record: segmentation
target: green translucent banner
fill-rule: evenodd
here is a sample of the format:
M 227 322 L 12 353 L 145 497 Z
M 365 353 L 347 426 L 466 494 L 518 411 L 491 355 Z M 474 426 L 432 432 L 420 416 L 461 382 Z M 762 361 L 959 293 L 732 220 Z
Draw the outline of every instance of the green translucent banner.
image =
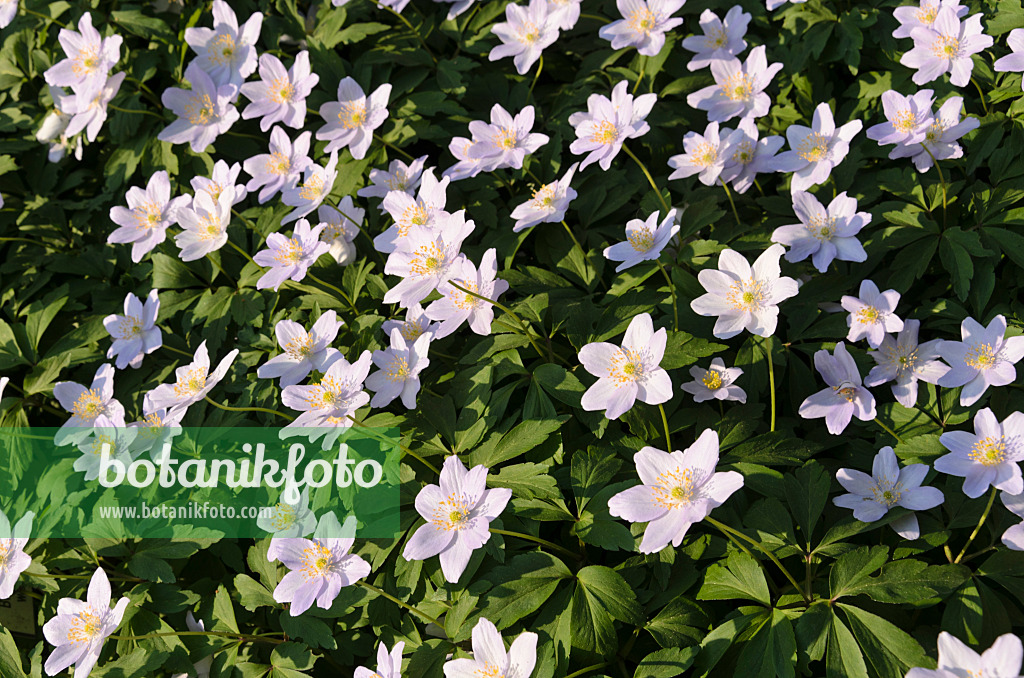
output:
M 31 536 L 46 538 L 237 538 L 277 536 L 312 536 L 318 524 L 345 525 L 344 535 L 365 538 L 393 538 L 399 531 L 399 435 L 397 430 L 363 428 L 151 427 L 55 429 L 57 428 L 0 428 L 0 509 L 12 525 L 31 511 Z

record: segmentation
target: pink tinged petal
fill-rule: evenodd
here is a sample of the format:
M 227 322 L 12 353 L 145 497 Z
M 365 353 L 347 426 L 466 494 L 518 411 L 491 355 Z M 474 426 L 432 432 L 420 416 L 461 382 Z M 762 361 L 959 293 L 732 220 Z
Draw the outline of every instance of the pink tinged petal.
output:
M 609 499 L 608 506 L 610 514 L 631 522 L 650 522 L 663 516 L 668 510 L 656 502 L 651 487 L 644 485 L 640 485 L 620 492 Z
M 890 527 L 901 537 L 908 540 L 914 540 L 920 538 L 920 530 L 918 518 L 915 514 L 908 514 L 897 519 L 890 523 Z
M 677 546 L 681 543 L 686 532 L 692 523 L 687 518 L 687 512 L 679 510 L 670 510 L 666 515 L 648 523 L 642 540 L 639 549 L 641 553 L 655 553 L 665 548 L 670 542 Z
M 634 455 L 634 462 L 636 466 L 638 475 L 645 485 L 657 485 L 657 478 L 662 474 L 676 470 L 682 464 L 682 458 L 675 454 L 671 454 L 648 446 L 643 448 Z
M 587 390 L 581 399 L 581 406 L 587 411 L 606 410 L 606 416 L 610 419 L 616 419 L 630 409 L 635 402 L 638 389 L 635 382 L 629 382 L 619 385 L 616 381 L 606 378 L 601 378 Z
M 834 435 L 838 435 L 842 433 L 848 425 L 851 420 L 854 413 L 854 407 L 852 403 L 844 403 L 830 409 L 825 415 L 827 429 Z
M 523 632 L 513 642 L 508 652 L 510 671 L 507 678 L 530 678 L 536 665 L 538 634 L 530 632 Z
M 1003 544 L 1012 550 L 1019 551 L 1024 551 L 1024 521 L 1008 528 L 1002 535 L 1001 540 Z
M 745 280 L 752 277 L 752 270 L 747 260 L 740 254 L 730 249 L 726 249 L 721 252 L 719 259 L 718 268 L 723 271 L 736 275 L 739 280 Z
M 439 554 L 451 545 L 455 537 L 454 532 L 442 529 L 431 522 L 419 527 L 407 543 L 402 556 L 407 560 L 424 560 Z
M 864 497 L 868 497 L 872 496 L 876 483 L 873 477 L 863 472 L 851 469 L 841 468 L 836 472 L 836 477 L 841 486 L 849 492 L 856 495 Z
M 472 631 L 472 645 L 475 660 L 481 663 L 501 667 L 505 666 L 507 655 L 503 641 L 495 625 L 486 618 L 480 618 Z
M 637 398 L 642 402 L 652 405 L 656 405 L 664 403 L 671 399 L 673 390 L 672 383 L 668 373 L 664 369 L 658 368 L 649 375 L 642 384 L 639 384 L 637 388 Z
M 915 511 L 926 510 L 939 506 L 944 502 L 944 495 L 939 489 L 932 487 L 918 487 L 904 492 L 898 502 L 899 506 Z
M 464 572 L 473 554 L 473 550 L 462 537 L 460 533 L 440 555 L 440 563 L 446 582 L 457 583 Z
M 981 657 L 956 637 L 946 632 L 941 632 L 937 639 L 939 659 L 938 663 L 939 669 L 956 669 L 960 671 L 974 672 L 980 675 L 982 666 Z

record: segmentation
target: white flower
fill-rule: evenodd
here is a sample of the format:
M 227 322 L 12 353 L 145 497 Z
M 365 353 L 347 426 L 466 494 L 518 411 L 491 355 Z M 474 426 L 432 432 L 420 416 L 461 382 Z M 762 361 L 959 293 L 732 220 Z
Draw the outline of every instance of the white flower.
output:
M 577 194 L 570 184 L 579 163 L 573 163 L 561 179 L 544 185 L 533 193 L 533 198 L 517 206 L 511 213 L 511 217 L 517 220 L 512 232 L 519 232 L 541 223 L 557 223 L 564 220 L 566 211 L 570 203 L 576 198 Z
M 652 213 L 646 220 L 634 219 L 626 224 L 626 241 L 605 248 L 604 255 L 609 260 L 622 262 L 616 268 L 616 273 L 643 262 L 657 260 L 665 246 L 679 232 L 680 227 L 676 222 L 676 210 L 672 208 L 659 224 L 659 210 Z
M 144 356 L 162 346 L 162 332 L 156 325 L 160 305 L 157 290 L 151 290 L 144 304 L 133 294 L 127 294 L 124 303 L 124 315 L 111 314 L 106 317 L 103 322 L 105 328 L 114 340 L 107 353 L 107 359 L 117 357 L 115 364 L 117 369 L 123 369 L 129 366 L 136 368 L 140 367 Z
M 400 396 L 406 409 L 415 409 L 416 397 L 420 389 L 419 373 L 429 365 L 428 350 L 432 335 L 424 334 L 417 338 L 411 345 L 407 344 L 398 328 L 391 330 L 391 344 L 388 349 L 375 351 L 371 357 L 378 369 L 366 379 L 366 388 L 376 393 L 370 402 L 371 407 L 384 407 Z
M 186 408 L 204 398 L 214 386 L 222 380 L 240 350 L 235 348 L 223 358 L 215 369 L 211 373 L 209 356 L 205 339 L 196 350 L 192 363 L 175 369 L 176 382 L 172 384 L 162 384 L 149 393 L 146 399 L 147 413 L 161 409 L 175 409 Z
M 743 389 L 733 383 L 744 371 L 738 367 L 726 368 L 724 362 L 721 358 L 714 358 L 707 369 L 694 366 L 690 368 L 689 373 L 695 380 L 681 385 L 682 390 L 693 395 L 694 401 L 698 403 L 713 399 L 722 400 L 734 400 L 744 404 L 746 400 L 746 394 Z
M 881 293 L 877 287 L 871 280 L 863 280 L 860 286 L 859 299 L 845 294 L 841 301 L 842 307 L 850 313 L 846 321 L 850 329 L 846 340 L 852 342 L 866 337 L 869 345 L 878 349 L 887 333 L 901 331 L 904 325 L 903 321 L 895 315 L 895 309 L 900 297 L 899 293 L 891 289 Z
M 810 257 L 818 271 L 824 273 L 833 260 L 860 262 L 866 261 L 868 255 L 855 236 L 871 221 L 871 214 L 857 211 L 857 201 L 847 196 L 845 191 L 836 196 L 829 204 L 827 209 L 811 194 L 804 191 L 794 190 L 792 194 L 794 212 L 801 223 L 777 227 L 772 235 L 772 241 L 791 247 L 785 256 L 786 260 L 795 263 Z

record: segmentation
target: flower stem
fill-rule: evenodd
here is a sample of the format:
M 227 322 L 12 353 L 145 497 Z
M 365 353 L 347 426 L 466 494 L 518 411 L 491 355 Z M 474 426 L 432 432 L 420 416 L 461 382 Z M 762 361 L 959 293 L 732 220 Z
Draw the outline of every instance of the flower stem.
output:
M 25 238 L 15 237 L 0 237 L 0 242 L 22 242 L 44 247 L 46 247 L 46 245 L 40 242 Z
M 939 176 L 943 193 L 943 230 L 946 226 L 947 222 L 946 216 L 947 210 L 947 184 L 938 161 L 926 144 L 922 143 L 922 147 L 931 158 Z
M 430 623 L 433 623 L 444 631 L 444 624 L 437 619 L 428 615 L 417 608 L 408 604 L 389 594 L 383 590 L 367 582 L 360 580 L 357 583 L 364 588 L 371 591 L 416 614 Z
M 107 104 L 107 108 L 115 111 L 132 114 L 138 114 L 149 115 L 163 121 L 163 117 L 162 116 L 147 110 L 139 109 L 127 109 L 116 106 L 112 104 Z
M 903 444 L 904 442 L 900 436 L 892 429 L 885 425 L 882 421 L 875 417 L 874 421 L 880 426 L 887 432 L 895 438 L 898 444 Z
M 63 574 L 41 573 L 34 573 L 26 572 L 25 575 L 30 577 L 67 580 L 90 580 L 93 575 L 73 575 Z M 145 581 L 143 579 L 125 575 L 120 575 L 116 574 L 108 574 L 108 579 L 116 581 L 139 582 Z
M 975 86 L 979 94 L 979 97 L 983 105 L 983 109 L 986 116 L 989 114 L 987 103 L 986 103 L 984 94 L 978 82 L 975 78 L 971 78 L 971 81 Z
M 25 13 L 29 15 L 33 15 L 46 20 L 53 23 L 57 24 L 63 28 L 68 28 L 67 24 L 38 12 L 34 11 L 23 6 L 22 8 Z
M 997 488 L 993 485 L 987 505 L 977 525 L 970 535 L 963 548 L 958 555 L 952 562 L 957 565 L 963 558 L 968 548 L 980 531 L 986 520 L 992 508 L 997 491 Z
M 722 185 L 729 202 L 736 221 L 737 226 L 743 226 L 739 216 L 731 191 L 726 183 L 720 179 L 719 180 L 720 184 Z
M 173 347 L 166 344 L 162 344 L 162 348 L 166 349 L 179 354 L 186 357 L 190 359 L 190 361 L 194 359 L 194 355 L 187 352 Z
M 666 443 L 666 451 L 670 453 L 672 452 L 672 446 L 669 426 L 665 409 L 663 404 L 658 404 L 659 409 L 663 426 Z
M 409 160 L 414 161 L 415 159 L 412 155 L 400 148 L 384 140 L 383 137 L 375 133 L 374 136 L 378 140 L 384 145 L 394 151 L 398 153 L 404 157 Z
M 247 412 L 247 411 L 268 413 L 277 415 L 290 421 L 294 421 L 295 418 L 289 415 L 271 409 L 258 407 L 236 407 L 219 404 L 208 396 L 204 396 L 204 400 L 218 408 L 226 411 L 239 412 Z
M 437 59 L 427 44 L 425 40 L 420 34 L 404 16 L 386 5 L 378 4 L 378 7 L 382 8 L 400 20 L 418 40 L 422 45 L 434 63 L 437 64 Z
M 804 591 L 795 579 L 772 552 L 765 547 L 759 542 L 739 531 L 724 524 L 709 516 L 704 519 L 724 533 L 730 533 L 741 538 L 756 547 L 766 555 L 781 571 L 794 588 L 801 596 L 808 605 L 812 602 L 807 592 Z
M 544 63 L 543 56 L 544 55 L 540 55 L 538 62 L 538 66 L 528 92 L 528 96 L 531 97 L 538 80 L 542 71 Z
M 594 14 L 581 13 L 579 18 L 586 18 L 598 21 L 602 23 L 607 24 L 611 22 L 611 20 Z
M 650 173 L 644 164 L 624 143 L 621 147 L 624 152 L 635 161 L 642 171 L 655 192 L 664 210 L 664 218 L 668 215 L 670 208 Z
M 770 338 L 764 338 L 764 348 L 766 353 L 769 371 L 771 408 L 770 423 L 770 431 L 775 432 L 776 416 L 776 395 L 774 369 L 772 354 L 772 346 Z
M 538 345 L 529 332 L 529 326 L 516 314 L 507 307 L 494 300 L 488 298 L 471 291 L 459 285 L 453 281 L 448 281 L 453 287 L 473 297 L 490 303 L 498 308 L 518 322 L 524 334 L 540 357 L 544 359 L 548 358 Z
M 646 56 L 641 56 L 641 68 L 636 81 L 633 88 L 632 93 L 635 96 L 643 79 L 645 72 L 648 59 Z
M 599 670 L 608 666 L 608 663 L 604 663 L 596 664 L 577 671 L 569 675 L 565 678 L 578 678 L 586 674 Z
M 668 274 L 667 270 L 659 259 L 655 259 L 656 263 L 668 285 L 671 296 L 673 311 L 674 324 L 673 327 L 675 331 L 679 330 L 678 310 L 677 295 L 675 285 Z
M 440 474 L 439 469 L 409 448 L 399 443 L 398 446 L 403 452 L 416 459 L 436 474 Z M 360 427 L 371 430 L 373 428 L 349 415 L 346 417 Z M 389 443 L 394 442 L 386 439 L 382 440 Z M 383 439 L 378 437 L 378 441 Z
M 528 534 L 494 528 L 489 528 L 490 533 L 519 538 L 525 540 L 534 542 L 573 558 L 579 560 L 579 555 L 570 550 L 550 541 Z
M 241 254 L 246 258 L 252 263 L 256 263 L 252 256 L 251 256 L 236 244 L 229 240 L 226 241 L 231 247 Z
M 212 631 L 176 631 L 174 632 L 159 632 L 140 635 L 112 635 L 108 637 L 118 640 L 131 640 L 135 641 L 139 640 L 162 637 L 185 636 L 212 636 L 229 638 L 252 642 L 261 642 L 275 644 L 281 644 L 287 641 L 283 639 L 278 639 L 260 635 L 253 635 Z
M 348 304 L 356 315 L 358 316 L 359 312 L 352 300 L 346 293 L 339 288 L 322 280 L 316 276 L 311 271 L 307 271 L 307 275 L 310 279 L 319 284 L 338 293 Z

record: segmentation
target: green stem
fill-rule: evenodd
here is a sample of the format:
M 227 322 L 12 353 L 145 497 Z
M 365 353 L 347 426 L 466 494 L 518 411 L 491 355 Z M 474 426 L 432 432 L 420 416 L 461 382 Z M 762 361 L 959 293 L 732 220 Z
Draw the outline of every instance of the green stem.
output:
M 672 446 L 669 426 L 665 409 L 663 403 L 658 405 L 663 426 L 666 443 L 666 452 L 671 453 L 673 449 Z
M 34 11 L 23 6 L 22 9 L 25 13 L 29 15 L 33 15 L 51 22 L 56 24 L 64 28 L 68 28 L 67 24 L 38 12 Z
M 611 20 L 600 16 L 591 14 L 581 13 L 579 18 L 585 18 L 594 20 L 599 21 L 605 24 L 611 23 Z
M 807 592 L 806 593 L 795 579 L 772 552 L 765 547 L 759 542 L 739 531 L 709 516 L 704 519 L 724 533 L 729 532 L 741 538 L 757 548 L 769 558 L 781 571 L 794 588 L 801 596 L 808 605 L 812 602 Z
M 246 412 L 250 411 L 255 412 L 260 412 L 273 414 L 291 421 L 295 421 L 295 418 L 289 415 L 271 409 L 258 407 L 236 407 L 219 404 L 208 396 L 204 396 L 204 400 L 218 408 L 226 411 L 239 412 Z
M 378 7 L 384 9 L 402 22 L 417 39 L 422 45 L 434 63 L 437 64 L 437 59 L 423 37 L 411 24 L 406 17 L 387 6 L 378 4 Z
M 91 580 L 92 575 L 72 575 L 44 573 L 34 573 L 26 572 L 25 575 L 27 576 L 39 578 L 69 580 Z M 111 574 L 107 574 L 108 578 L 115 581 L 140 582 L 145 581 L 139 578 L 125 575 Z
M 648 59 L 646 56 L 641 56 L 641 68 L 637 79 L 634 85 L 632 92 L 635 96 L 637 92 L 644 76 Z
M 518 538 L 536 543 L 547 547 L 551 549 L 578 560 L 579 555 L 568 549 L 550 541 L 531 535 L 518 532 L 510 531 L 494 528 L 488 529 L 491 533 Z
M 125 113 L 149 115 L 163 121 L 163 117 L 162 116 L 147 110 L 139 109 L 127 109 L 112 105 L 113 104 L 107 104 L 107 108 L 116 111 Z
M 987 505 L 978 523 L 970 535 L 963 548 L 958 555 L 953 561 L 954 564 L 958 564 L 964 556 L 968 548 L 980 531 L 986 520 L 993 506 L 997 491 L 997 488 L 993 485 Z
M 674 324 L 673 326 L 675 331 L 679 330 L 678 308 L 676 288 L 667 271 L 660 259 L 655 259 L 656 263 L 667 283 L 671 296 L 673 311 Z
M 383 137 L 375 133 L 374 136 L 379 141 L 388 148 L 398 153 L 407 159 L 411 161 L 417 160 L 412 155 L 400 148 L 384 140 Z
M 729 202 L 736 221 L 737 226 L 743 226 L 739 216 L 731 191 L 726 183 L 720 179 L 719 181 L 724 189 Z
M 436 474 L 440 475 L 440 470 L 435 466 L 413 451 L 399 442 L 398 445 L 401 451 L 410 456 L 416 459 Z M 373 428 L 349 415 L 346 417 L 360 427 L 373 431 Z M 377 439 L 387 443 L 393 443 L 394 441 L 388 440 L 374 435 Z
M 264 636 L 212 631 L 178 631 L 174 632 L 159 632 L 140 635 L 112 635 L 108 637 L 118 640 L 131 640 L 135 641 L 139 640 L 162 637 L 185 636 L 212 636 L 229 638 L 252 642 L 261 642 L 275 644 L 281 644 L 287 642 L 283 639 L 277 639 Z
M 776 422 L 776 394 L 774 368 L 772 354 L 772 346 L 770 338 L 764 338 L 764 346 L 767 358 L 769 370 L 771 407 L 770 422 L 770 431 L 774 433 Z
M 943 195 L 943 229 L 945 229 L 947 222 L 947 184 L 938 161 L 926 144 L 922 143 L 922 147 L 931 158 L 939 176 L 942 187 Z
M 43 243 L 35 241 L 30 239 L 17 237 L 0 237 L 0 242 L 22 242 L 39 246 L 46 247 Z
M 313 281 L 338 293 L 348 304 L 356 315 L 358 316 L 359 312 L 352 300 L 346 293 L 339 288 L 322 280 L 316 276 L 310 271 L 307 271 L 307 276 Z
M 898 444 L 903 444 L 904 442 L 900 436 L 893 430 L 887 426 L 880 420 L 877 417 L 873 420 L 887 432 L 895 438 Z
M 231 247 L 248 259 L 251 263 L 256 264 L 252 256 L 251 256 L 237 245 L 228 239 L 227 242 Z
M 538 66 L 528 92 L 528 96 L 531 97 L 538 80 L 542 71 L 544 62 L 543 55 L 540 55 L 538 62 Z
M 162 348 L 166 349 L 179 354 L 188 358 L 191 360 L 194 359 L 194 355 L 187 352 L 173 347 L 166 344 L 162 344 Z
M 548 359 L 543 351 L 537 344 L 529 332 L 529 326 L 516 314 L 512 310 L 496 301 L 476 293 L 461 286 L 453 281 L 448 282 L 455 288 L 471 296 L 494 305 L 519 323 L 523 333 L 531 344 L 539 356 L 543 359 Z
M 357 583 L 364 588 L 373 592 L 389 600 L 403 608 L 418 615 L 423 619 L 435 625 L 444 630 L 444 624 L 437 619 L 408 604 L 389 594 L 383 590 L 367 582 L 360 580 Z
M 585 668 L 568 675 L 566 678 L 578 678 L 584 675 L 604 668 L 608 666 L 607 662 L 604 663 L 596 664 Z
M 642 171 L 655 192 L 664 210 L 664 216 L 667 216 L 671 210 L 654 180 L 652 176 L 644 164 L 624 143 L 621 148 L 625 153 L 635 161 Z
M 986 103 L 984 94 L 979 84 L 975 78 L 971 78 L 971 81 L 975 86 L 979 94 L 979 97 L 983 105 L 983 109 L 986 116 L 989 114 L 987 103 Z

